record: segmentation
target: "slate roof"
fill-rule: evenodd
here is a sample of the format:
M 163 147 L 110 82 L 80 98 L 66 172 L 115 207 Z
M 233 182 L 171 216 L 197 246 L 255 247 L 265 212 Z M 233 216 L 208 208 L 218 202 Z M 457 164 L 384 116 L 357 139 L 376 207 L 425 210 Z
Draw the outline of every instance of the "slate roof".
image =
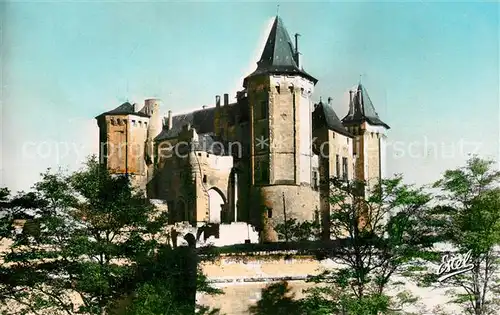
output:
M 224 148 L 222 144 L 222 142 L 218 141 L 215 140 L 215 134 L 213 133 L 208 133 L 204 134 L 198 135 L 198 141 L 193 147 L 193 149 L 210 153 L 218 155 L 220 155 L 224 152 Z M 215 143 L 219 143 L 216 146 Z
M 229 117 L 228 118 L 233 121 L 234 124 L 249 121 L 249 112 L 248 101 L 247 99 L 243 99 L 238 102 L 230 104 L 226 108 L 226 112 Z M 237 117 L 239 120 L 239 122 L 236 121 Z
M 257 69 L 251 74 L 245 78 L 243 86 L 246 87 L 247 80 L 252 77 L 264 74 L 281 74 L 294 75 L 299 74 L 311 80 L 315 84 L 317 80 L 302 69 L 297 64 L 297 60 L 295 60 L 295 48 L 285 27 L 280 17 L 276 16 L 261 57 L 257 64 Z
M 348 114 L 342 119 L 342 123 L 347 125 L 358 124 L 362 123 L 366 121 L 372 125 L 379 126 L 383 126 L 388 129 L 391 128 L 380 119 L 371 101 L 365 88 L 359 83 L 356 91 L 355 91 L 351 101 L 350 101 Z
M 189 124 L 194 128 L 198 134 L 213 133 L 214 129 L 215 107 L 198 110 L 190 113 L 178 115 L 172 117 L 172 128 L 168 130 L 163 129 L 157 137 L 156 135 L 155 141 L 157 141 L 174 138 L 178 136 L 184 125 Z
M 142 111 L 136 112 L 135 111 L 134 105 L 130 104 L 129 102 L 125 102 L 119 106 L 114 109 L 107 112 L 105 112 L 96 117 L 97 118 L 102 116 L 113 115 L 134 115 L 144 117 L 151 117 Z
M 343 125 L 341 121 L 338 117 L 334 110 L 331 106 L 320 101 L 319 103 L 315 105 L 315 110 L 313 111 L 312 118 L 313 128 L 315 129 L 320 127 L 326 125 L 328 129 L 337 132 L 341 134 L 352 138 L 354 136 L 349 133 Z

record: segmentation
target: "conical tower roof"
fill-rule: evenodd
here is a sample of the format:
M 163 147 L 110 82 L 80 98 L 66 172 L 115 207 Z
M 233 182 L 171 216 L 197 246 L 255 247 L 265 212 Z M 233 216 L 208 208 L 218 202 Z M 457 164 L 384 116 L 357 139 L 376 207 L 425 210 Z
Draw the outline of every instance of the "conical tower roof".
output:
M 354 95 L 351 98 L 349 106 L 349 111 L 347 115 L 341 121 L 346 125 L 360 124 L 366 121 L 367 122 L 372 125 L 383 126 L 388 129 L 391 128 L 380 119 L 366 90 L 360 82 L 355 92 L 351 91 Z
M 298 55 L 287 31 L 280 17 L 276 16 L 272 27 L 260 59 L 257 63 L 257 69 L 244 80 L 244 86 L 246 86 L 246 82 L 248 78 L 265 74 L 276 74 L 301 75 L 316 83 L 318 80 L 313 77 L 300 68 L 297 60 Z
M 349 137 L 353 137 L 353 135 L 349 133 L 340 120 L 331 105 L 327 103 L 323 103 L 320 99 L 320 102 L 314 106 L 315 108 L 312 114 L 312 119 L 313 129 L 319 128 L 326 125 L 328 129 Z

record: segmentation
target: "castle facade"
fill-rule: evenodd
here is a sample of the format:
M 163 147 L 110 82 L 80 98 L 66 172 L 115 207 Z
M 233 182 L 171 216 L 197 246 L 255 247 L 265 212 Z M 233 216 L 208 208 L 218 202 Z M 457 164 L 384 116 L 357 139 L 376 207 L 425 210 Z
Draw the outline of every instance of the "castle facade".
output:
M 331 209 L 328 199 L 330 188 L 322 183 L 333 177 L 364 180 L 371 184 L 383 177 L 385 166 L 384 135 L 389 126 L 380 119 L 364 87 L 360 83 L 354 91 L 350 91 L 349 112 L 341 121 L 331 106 L 331 99 L 314 104 L 312 98 L 317 80 L 303 69 L 299 56 L 297 34 L 293 43 L 280 17 L 276 17 L 256 69 L 243 80 L 243 88 L 236 96 L 236 102 L 229 103 L 229 94 L 215 97 L 215 105 L 188 113 L 175 115 L 170 110 L 165 118 L 160 115 L 161 100 L 147 99 L 143 106 L 127 103 L 96 117 L 100 132 L 100 158 L 112 173 L 129 175 L 134 185 L 143 190 L 149 198 L 159 200 L 167 206 L 171 223 L 185 222 L 196 228 L 216 229 L 212 234 L 215 238 L 219 237 L 219 226 L 245 223 L 256 231 L 261 242 L 279 241 L 273 225 L 288 219 L 322 221 L 323 237 L 328 238 L 328 220 Z M 251 241 L 250 232 L 240 239 Z

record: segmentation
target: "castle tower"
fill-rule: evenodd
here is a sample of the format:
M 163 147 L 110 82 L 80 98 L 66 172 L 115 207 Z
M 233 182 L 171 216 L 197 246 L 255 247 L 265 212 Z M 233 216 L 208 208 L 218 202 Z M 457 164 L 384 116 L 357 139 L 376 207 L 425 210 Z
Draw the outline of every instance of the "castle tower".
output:
M 368 189 L 373 188 L 373 186 L 386 176 L 385 171 L 386 167 L 385 148 L 386 131 L 391 128 L 380 119 L 372 103 L 364 86 L 360 82 L 355 91 L 350 91 L 350 97 L 349 112 L 342 120 L 345 127 L 355 136 L 353 150 L 356 157 L 354 164 L 354 175 L 356 180 L 365 181 L 368 185 Z
M 103 163 L 112 174 L 124 174 L 128 175 L 133 185 L 142 190 L 145 190 L 145 186 L 147 173 L 144 153 L 150 119 L 148 114 L 143 111 L 137 111 L 136 107 L 128 102 L 126 102 L 112 110 L 104 113 L 96 117 L 99 129 L 100 146 L 99 151 L 100 162 Z
M 330 202 L 331 192 L 330 180 L 334 177 L 346 181 L 353 179 L 353 137 L 343 125 L 335 112 L 331 103 L 332 99 L 328 97 L 328 103 L 319 102 L 315 107 L 313 114 L 313 136 L 315 140 L 313 146 L 314 153 L 318 155 L 318 169 L 320 200 L 319 212 L 321 223 L 322 238 L 326 240 L 330 240 L 330 227 L 331 213 L 336 210 Z
M 140 112 L 144 113 L 150 117 L 150 122 L 147 129 L 146 145 L 145 156 L 145 160 L 147 167 L 147 182 L 151 181 L 153 177 L 154 173 L 154 166 L 157 161 L 157 157 L 155 155 L 156 151 L 154 145 L 155 144 L 154 140 L 157 135 L 161 132 L 163 127 L 162 122 L 162 117 L 160 113 L 161 103 L 160 99 L 146 99 L 144 107 L 142 108 Z
M 317 80 L 303 70 L 299 62 L 297 46 L 297 34 L 295 48 L 280 17 L 276 17 L 256 70 L 245 79 L 243 84 L 247 91 L 250 116 L 250 131 L 252 142 L 250 149 L 250 175 L 254 198 L 259 199 L 251 205 L 255 208 L 250 210 L 253 223 L 262 229 L 262 241 L 276 241 L 276 235 L 270 230 L 270 226 L 285 219 L 311 220 L 314 214 L 314 206 L 320 196 L 311 188 L 312 180 L 312 161 L 311 143 L 312 139 L 311 118 L 312 105 L 311 96 Z

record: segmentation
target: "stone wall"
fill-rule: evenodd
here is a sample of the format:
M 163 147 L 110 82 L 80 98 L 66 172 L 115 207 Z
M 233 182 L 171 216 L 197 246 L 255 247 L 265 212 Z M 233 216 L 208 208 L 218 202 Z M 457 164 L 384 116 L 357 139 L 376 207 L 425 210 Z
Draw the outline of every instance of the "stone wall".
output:
M 230 175 L 233 164 L 233 158 L 230 156 L 220 156 L 202 151 L 183 152 L 179 144 L 183 142 L 189 143 L 190 141 L 197 140 L 197 135 L 196 130 L 192 129 L 187 130 L 177 138 L 162 142 L 158 144 L 158 150 L 163 150 L 158 165 L 158 170 L 155 177 L 156 191 L 155 198 L 167 200 L 171 206 L 171 213 L 178 219 L 178 213 L 183 209 L 177 209 L 176 205 L 177 201 L 181 199 L 186 201 L 191 205 L 189 211 L 193 212 L 193 222 L 208 222 L 210 217 L 210 211 L 223 211 L 219 204 L 219 209 L 210 209 L 210 191 L 216 191 L 223 201 L 225 211 L 227 212 L 230 179 Z M 191 184 L 186 184 L 191 180 Z M 215 217 L 221 217 L 221 214 Z
M 113 174 L 123 174 L 127 173 L 133 176 L 132 184 L 142 190 L 146 190 L 147 176 L 146 165 L 144 155 L 148 131 L 149 118 L 132 115 L 108 115 L 99 118 L 98 125 L 100 129 L 100 159 Z
M 311 256 L 305 255 L 288 255 L 284 252 L 256 252 L 243 254 L 228 254 L 209 262 L 204 262 L 200 265 L 201 269 L 213 286 L 222 290 L 224 295 L 208 295 L 198 292 L 197 297 L 198 303 L 214 308 L 219 308 L 222 314 L 231 315 L 238 315 L 249 314 L 248 308 L 258 302 L 261 298 L 262 289 L 270 284 L 282 281 L 287 281 L 292 292 L 296 298 L 304 298 L 304 290 L 320 285 L 305 281 L 307 277 L 317 275 L 326 270 L 335 270 L 343 266 L 329 259 L 320 261 Z M 408 290 L 418 299 L 410 305 L 405 306 L 404 311 L 427 315 L 437 314 L 432 310 L 436 307 L 441 307 L 452 314 L 459 314 L 461 310 L 457 305 L 449 304 L 449 297 L 446 292 L 450 288 L 444 287 L 419 287 L 408 279 L 395 274 L 393 280 L 401 284 L 388 286 L 387 291 L 388 295 L 394 296 L 403 290 Z
M 197 221 L 213 221 L 209 219 L 218 217 L 220 221 L 212 223 L 221 223 L 221 213 L 215 216 L 212 212 L 225 212 L 222 216 L 223 219 L 227 217 L 228 207 L 228 198 L 230 189 L 229 184 L 230 175 L 233 164 L 233 158 L 230 156 L 219 156 L 201 151 L 190 153 L 191 165 L 195 174 L 197 203 Z M 225 205 L 223 210 L 219 205 L 212 204 L 209 199 L 215 194 L 219 194 Z M 216 191 L 211 195 L 209 191 Z
M 293 293 L 299 298 L 303 297 L 303 290 L 311 287 L 314 285 L 305 281 L 308 275 L 317 275 L 325 268 L 322 263 L 309 256 L 297 256 L 291 259 L 264 254 L 252 256 L 222 256 L 214 261 L 201 264 L 201 269 L 208 277 L 213 286 L 222 290 L 225 295 L 213 296 L 198 293 L 197 298 L 198 303 L 220 309 L 223 314 L 232 315 L 249 314 L 248 308 L 260 300 L 262 290 L 269 284 L 283 280 L 288 281 Z
M 278 240 L 276 234 L 272 231 L 272 227 L 279 223 L 283 223 L 286 215 L 287 220 L 292 219 L 296 219 L 300 221 L 313 220 L 316 212 L 319 211 L 319 192 L 314 190 L 309 186 L 285 185 L 272 185 L 260 187 L 261 202 L 264 207 L 261 214 L 264 222 L 264 232 L 262 236 L 262 241 L 267 242 L 273 242 Z

